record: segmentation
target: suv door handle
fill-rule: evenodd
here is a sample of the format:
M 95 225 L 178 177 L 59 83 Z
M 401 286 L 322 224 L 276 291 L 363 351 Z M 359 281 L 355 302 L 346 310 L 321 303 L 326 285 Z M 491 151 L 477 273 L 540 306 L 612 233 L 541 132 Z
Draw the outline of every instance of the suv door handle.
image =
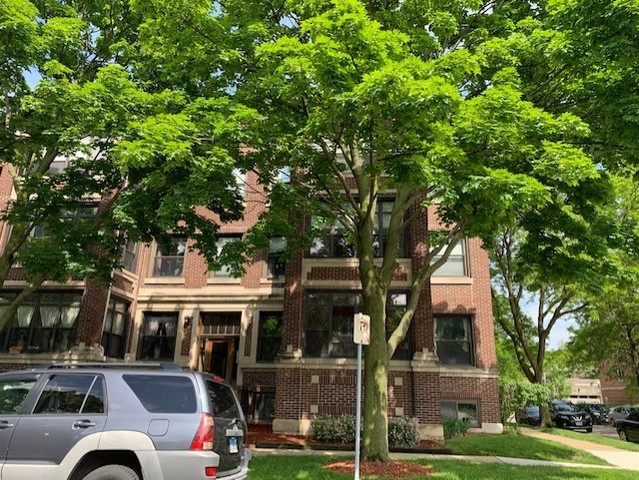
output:
M 0 421 L 0 429 L 14 428 L 14 424 L 7 421 Z
M 74 422 L 72 428 L 75 429 L 82 429 L 96 426 L 96 423 L 89 420 L 80 420 Z

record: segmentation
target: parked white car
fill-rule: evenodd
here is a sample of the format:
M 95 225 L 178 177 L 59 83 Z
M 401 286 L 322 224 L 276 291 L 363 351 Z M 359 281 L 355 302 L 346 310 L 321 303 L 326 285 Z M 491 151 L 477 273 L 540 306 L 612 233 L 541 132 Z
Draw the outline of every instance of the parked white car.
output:
M 608 416 L 610 421 L 611 426 L 616 426 L 617 421 L 626 419 L 630 414 L 631 412 L 639 410 L 638 406 L 623 405 L 625 406 L 618 406 L 610 409 Z

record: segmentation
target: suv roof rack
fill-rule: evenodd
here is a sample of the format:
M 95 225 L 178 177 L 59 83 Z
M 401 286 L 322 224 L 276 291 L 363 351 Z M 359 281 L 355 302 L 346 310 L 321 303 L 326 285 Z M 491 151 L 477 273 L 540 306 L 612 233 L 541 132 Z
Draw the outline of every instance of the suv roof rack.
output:
M 65 362 L 63 363 L 59 363 L 43 364 L 36 367 L 38 369 L 112 369 L 155 369 L 173 371 L 183 371 L 182 367 L 174 363 L 162 362 L 74 362 Z

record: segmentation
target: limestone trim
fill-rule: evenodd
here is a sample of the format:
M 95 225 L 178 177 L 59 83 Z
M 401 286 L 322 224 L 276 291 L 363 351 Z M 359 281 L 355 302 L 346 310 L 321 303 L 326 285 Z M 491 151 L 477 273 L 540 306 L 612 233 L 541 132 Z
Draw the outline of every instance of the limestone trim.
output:
M 185 277 L 147 277 L 144 281 L 145 284 L 150 285 L 160 285 L 164 284 L 169 285 L 176 285 L 185 284 Z
M 431 276 L 431 285 L 473 285 L 473 277 L 443 277 Z
M 472 367 L 466 368 L 453 368 L 446 366 L 440 366 L 440 377 L 462 377 L 469 378 L 467 377 L 478 378 L 486 378 L 495 379 L 499 378 L 498 370 L 494 369 L 480 369 Z

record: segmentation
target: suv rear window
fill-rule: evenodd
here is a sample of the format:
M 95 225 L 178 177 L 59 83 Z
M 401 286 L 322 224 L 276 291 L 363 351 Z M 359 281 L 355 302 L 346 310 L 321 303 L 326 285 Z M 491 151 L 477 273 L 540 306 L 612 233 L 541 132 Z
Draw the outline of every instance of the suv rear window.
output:
M 147 411 L 153 413 L 195 413 L 197 409 L 196 395 L 192 381 L 188 378 L 183 376 L 159 375 L 136 375 L 126 374 L 123 378 Z
M 207 382 L 207 388 L 212 407 L 214 417 L 227 418 L 239 418 L 240 416 L 232 389 L 222 384 L 209 380 Z

